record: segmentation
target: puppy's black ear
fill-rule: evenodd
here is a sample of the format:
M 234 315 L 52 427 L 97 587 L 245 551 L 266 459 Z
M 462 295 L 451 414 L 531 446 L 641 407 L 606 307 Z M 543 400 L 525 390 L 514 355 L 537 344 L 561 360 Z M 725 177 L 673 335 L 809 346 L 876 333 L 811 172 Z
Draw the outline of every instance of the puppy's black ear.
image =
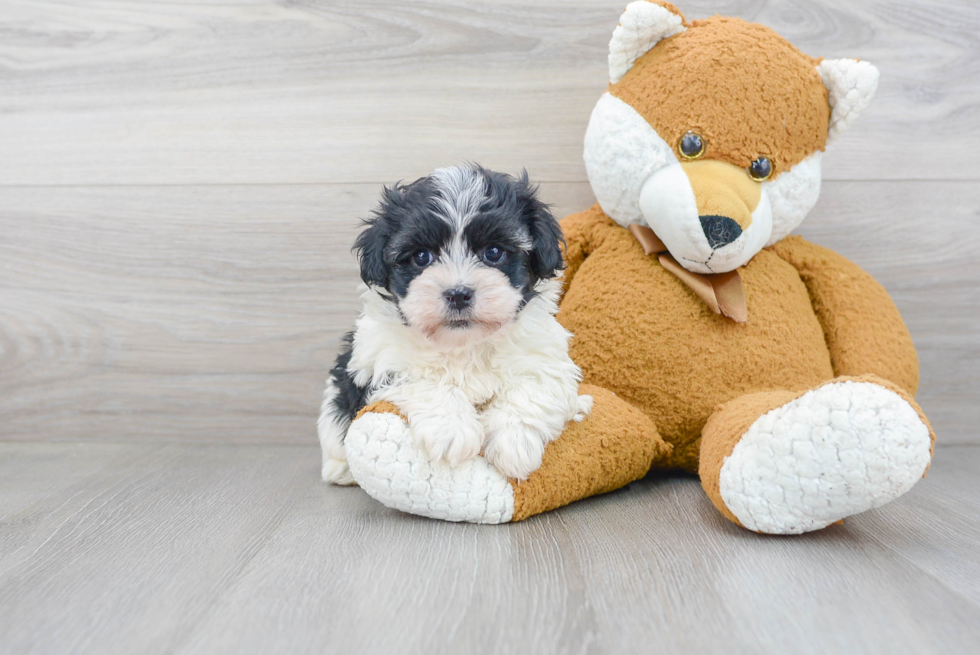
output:
M 391 234 L 389 212 L 393 202 L 400 193 L 397 187 L 385 187 L 382 193 L 382 200 L 379 208 L 374 211 L 372 217 L 364 222 L 366 228 L 357 238 L 352 249 L 359 260 L 361 277 L 366 285 L 387 288 L 389 281 L 389 270 L 384 258 L 384 252 Z
M 518 199 L 524 220 L 529 229 L 531 237 L 531 250 L 529 254 L 531 269 L 536 278 L 541 279 L 556 277 L 565 267 L 562 251 L 565 246 L 565 242 L 560 224 L 551 212 L 548 206 L 537 197 L 538 188 L 529 183 L 527 171 L 523 170 L 517 181 L 518 189 Z

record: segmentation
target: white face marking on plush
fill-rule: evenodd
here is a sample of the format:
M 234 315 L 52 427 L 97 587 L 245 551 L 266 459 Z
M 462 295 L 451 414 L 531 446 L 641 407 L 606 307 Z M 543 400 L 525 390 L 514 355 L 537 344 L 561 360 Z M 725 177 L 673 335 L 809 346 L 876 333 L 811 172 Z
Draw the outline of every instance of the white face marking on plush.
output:
M 763 188 L 758 206 L 753 210 L 751 224 L 732 242 L 718 248 L 712 248 L 702 226 L 690 181 L 680 164 L 673 164 L 659 170 L 648 178 L 641 191 L 639 204 L 646 224 L 659 236 L 675 259 L 688 270 L 700 273 L 718 273 L 730 271 L 746 263 L 765 246 L 770 236 L 772 227 L 772 216 L 771 205 L 765 188 Z
M 763 183 L 759 204 L 753 212 L 751 225 L 733 242 L 713 250 L 702 226 L 691 184 L 673 150 L 639 114 L 625 102 L 606 93 L 599 100 L 594 110 L 586 133 L 584 158 L 591 186 L 603 211 L 624 228 L 635 222 L 649 226 L 665 244 L 675 259 L 688 270 L 700 273 L 718 273 L 730 271 L 745 264 L 764 247 L 784 238 L 804 219 L 819 197 L 822 153 L 817 151 L 792 168 Z
M 772 231 L 769 239 L 765 245 L 772 245 L 789 235 L 804 219 L 817 202 L 821 190 L 822 164 L 823 151 L 816 151 L 790 169 L 763 183 L 764 195 L 768 197 L 772 210 Z
M 625 227 L 632 223 L 644 223 L 639 205 L 640 192 L 647 179 L 654 173 L 664 167 L 678 162 L 673 150 L 635 110 L 620 99 L 606 93 L 599 100 L 592 113 L 586 132 L 584 146 L 584 161 L 590 184 L 602 209 L 616 222 Z

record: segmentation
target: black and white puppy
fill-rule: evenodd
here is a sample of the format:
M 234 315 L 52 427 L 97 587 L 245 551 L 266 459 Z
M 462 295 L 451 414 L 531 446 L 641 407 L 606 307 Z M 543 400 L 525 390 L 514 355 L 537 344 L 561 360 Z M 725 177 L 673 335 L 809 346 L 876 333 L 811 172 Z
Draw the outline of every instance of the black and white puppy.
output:
M 328 380 L 317 429 L 323 452 L 323 479 L 338 484 L 354 484 L 342 445 L 353 416 L 368 403 L 383 400 L 392 402 L 407 416 L 416 445 L 426 450 L 430 459 L 456 465 L 481 453 L 503 474 L 522 481 L 540 466 L 545 445 L 559 436 L 568 420 L 582 420 L 591 409 L 592 397 L 577 395 L 581 372 L 568 355 L 569 333 L 555 320 L 563 264 L 561 227 L 523 174 L 518 178 L 473 166 L 443 168 L 412 183 L 384 189 L 381 202 L 354 245 L 367 291 L 362 296 L 364 307 Z

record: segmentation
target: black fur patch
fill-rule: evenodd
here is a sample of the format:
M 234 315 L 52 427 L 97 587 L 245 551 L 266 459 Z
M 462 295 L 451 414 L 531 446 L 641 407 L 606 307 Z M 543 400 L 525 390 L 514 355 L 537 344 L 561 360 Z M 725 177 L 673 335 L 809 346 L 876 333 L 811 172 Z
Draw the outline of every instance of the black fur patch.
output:
M 353 249 L 360 259 L 361 277 L 366 284 L 384 288 L 398 298 L 403 298 L 411 281 L 423 271 L 412 262 L 412 255 L 419 250 L 429 250 L 435 257 L 452 238 L 452 227 L 437 215 L 436 188 L 431 178 L 426 177 L 407 185 L 398 184 L 384 188 L 380 205 L 365 223 L 368 228 L 358 236 Z
M 556 277 L 564 267 L 562 252 L 564 241 L 560 225 L 547 206 L 537 198 L 537 187 L 531 185 L 525 170 L 518 178 L 476 167 L 485 180 L 487 198 L 482 205 L 477 216 L 470 220 L 463 231 L 470 250 L 478 254 L 488 247 L 495 245 L 503 248 L 508 255 L 496 268 L 506 274 L 514 288 L 521 289 L 526 303 L 533 295 L 533 287 L 539 280 Z M 530 238 L 530 249 L 520 242 Z
M 352 348 L 354 333 L 350 331 L 343 339 L 343 345 L 335 364 L 330 373 L 334 385 L 337 390 L 337 394 L 332 401 L 333 416 L 343 428 L 345 438 L 347 429 L 357 413 L 367 405 L 368 388 L 358 386 L 347 369 L 352 355 Z
M 555 277 L 564 267 L 562 253 L 564 241 L 559 223 L 545 204 L 537 198 L 537 188 L 529 183 L 526 170 L 517 178 L 473 165 L 472 169 L 482 181 L 484 200 L 475 216 L 470 217 L 464 229 L 464 236 L 470 249 L 478 256 L 487 246 L 498 245 L 509 253 L 498 268 L 506 274 L 515 288 L 522 289 L 527 300 L 532 294 L 531 289 L 539 280 Z M 379 206 L 365 223 L 366 229 L 358 237 L 353 248 L 359 259 L 362 279 L 366 284 L 387 290 L 395 302 L 404 297 L 412 280 L 424 270 L 413 263 L 412 257 L 418 250 L 428 250 L 436 259 L 452 240 L 454 227 L 442 217 L 438 200 L 442 191 L 431 175 L 406 185 L 400 183 L 384 188 Z M 530 249 L 519 242 L 530 238 Z

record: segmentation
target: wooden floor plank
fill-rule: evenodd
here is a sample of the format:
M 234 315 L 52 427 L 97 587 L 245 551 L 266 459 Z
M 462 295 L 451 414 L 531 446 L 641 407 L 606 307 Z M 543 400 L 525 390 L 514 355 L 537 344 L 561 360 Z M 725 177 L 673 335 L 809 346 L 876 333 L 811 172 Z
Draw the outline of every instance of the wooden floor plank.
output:
M 271 446 L 0 444 L 0 473 L 34 470 L 37 483 L 0 483 L 0 652 L 157 653 L 481 652 L 602 653 L 664 652 L 968 652 L 980 634 L 980 555 L 974 546 L 980 534 L 980 493 L 974 483 L 980 447 L 941 447 L 928 478 L 901 500 L 815 534 L 785 538 L 758 536 L 721 519 L 693 478 L 652 477 L 617 492 L 508 526 L 455 525 L 408 516 L 382 507 L 357 488 L 333 488 L 318 482 L 316 448 Z
M 278 3 L 250 1 L 211 3 L 112 1 L 6 0 L 0 13 L 0 144 L 0 184 L 162 184 L 377 182 L 421 175 L 436 167 L 471 158 L 505 170 L 527 165 L 540 180 L 585 182 L 581 140 L 592 108 L 607 84 L 606 47 L 626 0 L 471 2 L 467 0 L 392 3 L 378 1 Z M 973 154 L 980 148 L 980 11 L 972 0 L 784 0 L 775 4 L 750 0 L 689 0 L 681 7 L 691 19 L 722 13 L 765 23 L 811 56 L 860 58 L 876 63 L 883 73 L 878 98 L 852 131 L 831 148 L 826 161 L 827 179 L 979 179 L 980 163 Z
M 888 520 L 867 522 L 868 532 L 876 541 L 918 568 L 924 570 L 976 606 L 980 606 L 980 560 L 977 556 L 977 545 L 980 541 L 980 495 L 976 481 L 979 455 L 971 450 L 964 457 L 962 449 L 939 450 L 928 480 L 938 471 L 942 471 L 939 483 L 921 484 L 921 493 L 912 494 L 903 502 L 885 510 Z
M 323 381 L 345 331 L 351 328 L 358 308 L 356 262 L 349 252 L 359 221 L 377 202 L 378 185 L 158 187 L 0 188 L 0 259 L 5 263 L 0 290 L 0 440 L 142 440 L 311 443 Z M 980 186 L 971 182 L 827 182 L 817 207 L 801 228 L 802 234 L 854 260 L 875 275 L 893 295 L 919 348 L 922 371 L 920 398 L 944 443 L 976 442 L 980 411 L 972 391 L 980 386 L 980 296 L 980 269 L 973 254 L 980 250 Z M 593 198 L 587 184 L 544 184 L 542 194 L 559 216 L 588 207 Z
M 38 492 L 34 500 L 26 503 L 20 482 L 0 488 L 0 507 L 3 511 L 0 542 L 0 653 L 100 653 L 171 652 L 264 542 L 295 498 L 298 478 L 316 478 L 308 449 L 300 454 L 289 448 L 274 449 L 144 445 L 2 444 L 0 460 L 30 470 L 48 485 L 64 487 L 59 494 Z M 107 463 L 98 474 L 75 468 L 79 457 L 89 463 L 99 457 Z M 37 467 L 38 462 L 50 459 L 60 452 L 60 466 Z

